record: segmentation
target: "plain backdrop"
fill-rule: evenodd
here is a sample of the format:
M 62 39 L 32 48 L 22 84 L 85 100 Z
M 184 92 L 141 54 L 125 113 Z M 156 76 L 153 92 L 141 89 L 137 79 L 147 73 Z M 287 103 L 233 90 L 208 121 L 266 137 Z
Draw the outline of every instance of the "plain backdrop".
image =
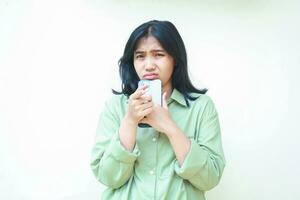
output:
M 199 87 L 207 87 L 219 113 L 222 130 L 223 144 L 227 163 L 220 185 L 207 193 L 207 200 L 293 200 L 300 199 L 300 193 L 298 181 L 300 177 L 299 120 L 299 87 L 300 83 L 298 79 L 300 63 L 300 2 L 291 0 L 237 0 L 181 1 L 169 0 L 143 1 L 133 0 L 129 1 L 65 0 L 0 0 L 0 200 L 94 200 L 99 199 L 104 186 L 97 182 L 89 167 L 90 153 L 94 140 L 97 122 L 105 101 L 111 94 L 111 88 L 120 89 L 120 84 L 117 63 L 122 54 L 126 42 L 133 29 L 142 23 L 152 19 L 168 20 L 174 23 L 181 34 L 187 48 L 190 74 L 194 84 Z

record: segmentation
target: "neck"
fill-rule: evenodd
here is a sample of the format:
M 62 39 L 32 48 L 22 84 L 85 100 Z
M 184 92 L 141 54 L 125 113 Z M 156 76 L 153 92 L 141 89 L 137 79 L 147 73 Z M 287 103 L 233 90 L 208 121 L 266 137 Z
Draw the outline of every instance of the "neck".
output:
M 173 88 L 171 84 L 168 84 L 164 86 L 163 86 L 162 90 L 163 88 L 163 93 L 166 92 L 167 92 L 166 99 L 168 100 L 171 95 Z

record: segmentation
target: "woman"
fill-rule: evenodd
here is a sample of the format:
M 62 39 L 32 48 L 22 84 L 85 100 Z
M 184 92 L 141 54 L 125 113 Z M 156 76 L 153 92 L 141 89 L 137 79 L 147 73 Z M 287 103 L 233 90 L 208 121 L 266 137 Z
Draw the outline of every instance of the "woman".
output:
M 98 124 L 96 142 L 92 152 L 91 167 L 97 179 L 108 187 L 103 194 L 102 199 L 132 199 L 136 200 L 145 199 L 164 199 L 177 200 L 205 199 L 204 193 L 219 183 L 225 164 L 221 141 L 219 121 L 217 112 L 211 99 L 205 94 L 206 90 L 195 89 L 188 76 L 186 51 L 183 41 L 176 28 L 171 22 L 153 20 L 139 26 L 131 34 L 119 63 L 122 86 L 122 92 L 113 91 L 116 95 L 106 103 Z M 163 97 L 163 106 L 157 105 L 151 101 L 151 96 L 146 94 L 147 86 L 138 87 L 138 81 L 142 79 L 160 79 L 162 83 Z M 148 123 L 152 128 L 139 128 L 138 123 Z

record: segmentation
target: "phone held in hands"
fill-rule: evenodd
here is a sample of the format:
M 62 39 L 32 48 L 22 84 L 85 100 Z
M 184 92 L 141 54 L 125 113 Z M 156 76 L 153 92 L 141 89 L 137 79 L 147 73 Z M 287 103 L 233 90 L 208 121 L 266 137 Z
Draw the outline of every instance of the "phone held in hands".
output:
M 138 84 L 138 87 L 140 87 L 144 85 L 148 85 L 148 91 L 145 93 L 151 96 L 154 103 L 159 105 L 162 106 L 162 91 L 161 80 L 157 79 L 153 79 L 155 80 L 140 80 Z M 152 127 L 149 124 L 143 123 L 139 123 L 138 126 L 142 128 Z

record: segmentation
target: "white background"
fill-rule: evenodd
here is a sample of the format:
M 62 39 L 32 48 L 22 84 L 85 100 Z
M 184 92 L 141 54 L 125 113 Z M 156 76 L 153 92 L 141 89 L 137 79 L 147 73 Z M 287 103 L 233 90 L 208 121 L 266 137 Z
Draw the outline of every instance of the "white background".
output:
M 110 88 L 119 89 L 119 80 L 117 62 L 121 56 L 128 37 L 135 27 L 151 19 L 169 20 L 175 24 L 182 36 L 187 48 L 191 75 L 195 85 L 209 88 L 208 94 L 214 101 L 218 110 L 221 122 L 223 142 L 227 163 L 221 182 L 217 187 L 207 193 L 208 200 L 285 200 L 300 199 L 299 180 L 300 176 L 299 135 L 299 93 L 300 41 L 300 1 L 285 0 L 251 1 L 246 0 L 174 1 L 145 1 L 47 0 L 0 0 L 0 200 L 98 200 L 104 187 L 93 177 L 89 165 L 90 153 L 94 140 L 96 124 L 104 102 L 111 95 Z

